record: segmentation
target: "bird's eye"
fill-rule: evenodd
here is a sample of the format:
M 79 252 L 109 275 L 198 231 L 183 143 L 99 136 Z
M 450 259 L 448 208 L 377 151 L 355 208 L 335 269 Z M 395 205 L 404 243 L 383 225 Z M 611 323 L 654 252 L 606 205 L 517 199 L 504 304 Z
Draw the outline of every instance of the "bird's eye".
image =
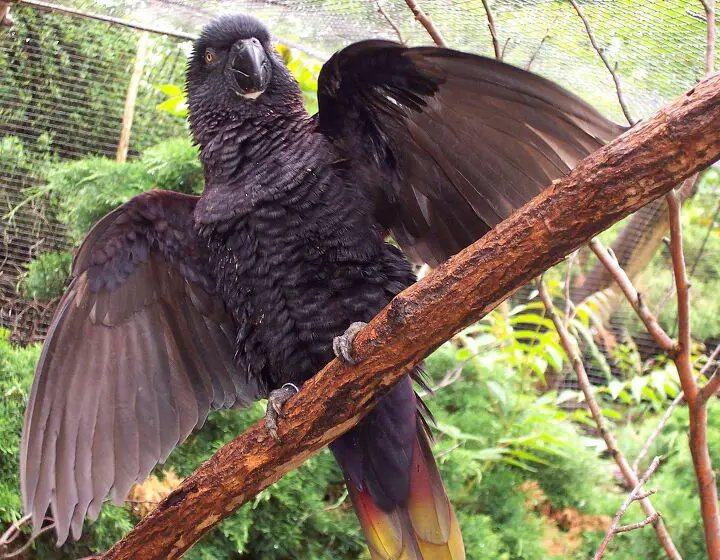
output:
M 215 61 L 216 57 L 215 51 L 211 49 L 207 49 L 205 52 L 205 62 L 209 64 Z

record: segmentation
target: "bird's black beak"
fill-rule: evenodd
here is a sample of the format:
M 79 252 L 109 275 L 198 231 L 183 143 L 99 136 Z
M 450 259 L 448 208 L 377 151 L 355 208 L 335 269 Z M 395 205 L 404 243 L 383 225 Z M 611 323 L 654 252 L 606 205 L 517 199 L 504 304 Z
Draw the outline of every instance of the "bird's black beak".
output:
M 251 38 L 237 41 L 231 48 L 225 69 L 225 76 L 231 89 L 241 96 L 253 99 L 257 97 L 266 89 L 271 77 L 271 65 L 262 45 L 258 39 Z

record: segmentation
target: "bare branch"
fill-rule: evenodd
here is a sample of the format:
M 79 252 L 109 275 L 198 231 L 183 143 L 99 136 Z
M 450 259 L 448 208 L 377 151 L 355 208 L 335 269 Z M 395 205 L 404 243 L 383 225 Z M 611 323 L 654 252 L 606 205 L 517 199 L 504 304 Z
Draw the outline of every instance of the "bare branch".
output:
M 570 0 L 570 2 L 583 23 L 591 43 L 593 47 L 610 73 L 614 83 L 619 103 L 628 122 L 633 126 L 636 122 L 632 117 L 624 99 L 624 95 L 617 71 L 617 64 L 611 65 L 602 48 L 597 43 L 592 28 L 590 24 L 576 0 Z
M 353 351 L 363 362 L 355 367 L 335 360 L 303 385 L 303 389 L 287 403 L 279 434 L 283 443 L 278 445 L 260 422 L 222 448 L 161 502 L 130 534 L 102 556 L 107 559 L 175 559 L 224 518 L 357 423 L 369 411 L 380 396 L 416 367 L 428 352 L 493 309 L 501 301 L 601 231 L 666 192 L 688 176 L 720 158 L 720 75 L 706 78 L 685 95 L 590 156 L 481 238 L 399 295 L 356 336 Z M 625 460 L 632 486 L 638 480 Z
M 55 525 L 56 524 L 52 523 L 43 528 L 34 535 L 21 547 L 9 553 L 2 554 L 0 557 L 3 560 L 17 557 L 21 555 L 32 546 L 33 543 L 42 535 L 54 529 Z
M 531 71 L 532 66 L 540 52 L 544 44 L 550 36 L 551 32 L 555 25 L 559 16 L 556 16 L 546 30 L 538 45 L 532 54 L 525 67 L 526 70 Z
M 638 455 L 633 463 L 632 468 L 637 473 L 641 462 L 647 454 L 652 445 L 664 428 L 675 409 L 684 399 L 684 394 L 681 390 L 666 410 L 658 424 L 646 441 Z
M 653 336 L 658 345 L 666 352 L 673 357 L 676 352 L 678 347 L 662 328 L 657 320 L 649 310 L 641 296 L 632 283 L 630 279 L 617 261 L 596 237 L 589 242 L 589 246 L 613 277 L 631 305 L 645 325 L 647 329 Z
M 459 364 L 454 368 L 447 372 L 441 381 L 435 386 L 426 390 L 419 391 L 417 395 L 421 398 L 434 395 L 437 391 L 450 385 L 462 378 L 462 371 L 465 364 L 464 362 Z
M 426 30 L 438 47 L 446 47 L 447 45 L 442 35 L 432 21 L 419 6 L 415 0 L 406 0 L 406 3 L 415 16 L 415 18 Z
M 717 393 L 718 389 L 720 389 L 720 368 L 716 368 L 716 369 L 701 392 L 702 399 L 706 401 L 708 400 Z
M 575 262 L 579 254 L 579 250 L 577 250 L 572 253 L 567 261 L 567 264 L 564 289 L 565 291 L 565 299 L 564 322 L 565 327 L 567 328 L 569 324 L 574 306 L 571 295 L 571 273 Z
M 638 523 L 621 527 L 619 526 L 621 519 L 631 504 L 635 501 L 644 499 L 655 492 L 653 491 L 642 493 L 641 490 L 658 467 L 661 461 L 661 457 L 655 457 L 651 464 L 621 506 L 614 517 L 611 526 L 596 553 L 593 560 L 600 560 L 603 556 L 607 546 L 616 533 L 626 532 L 640 528 L 652 523 L 653 524 L 658 522 L 661 514 L 656 511 L 646 517 L 646 519 Z
M 682 232 L 680 212 L 680 202 L 674 192 L 670 191 L 666 196 L 670 221 L 672 263 L 676 286 L 678 314 L 678 351 L 675 362 L 682 387 L 688 403 L 689 416 L 690 448 L 698 486 L 706 544 L 709 560 L 720 560 L 720 514 L 716 482 L 707 443 L 707 412 L 705 394 L 700 392 L 694 377 L 690 356 L 691 347 L 690 328 L 689 287 L 682 243 Z
M 394 31 L 398 39 L 401 44 L 406 45 L 407 43 L 399 27 L 385 10 L 383 6 L 382 0 L 376 0 L 375 4 L 377 9 L 378 13 L 384 17 L 384 18 Z
M 716 6 L 716 0 L 700 0 L 705 11 L 707 28 L 706 50 L 705 61 L 705 75 L 711 74 L 714 70 L 716 35 L 715 10 Z
M 501 50 L 501 56 L 500 60 L 504 60 L 506 51 L 507 51 L 507 48 L 512 41 L 512 37 L 508 37 L 505 41 Z
M 498 61 L 503 59 L 503 50 L 501 48 L 495 24 L 494 16 L 489 4 L 488 0 L 482 0 L 488 22 L 488 26 L 491 36 L 493 47 L 495 53 L 495 57 Z
M 588 377 L 578 349 L 577 341 L 565 326 L 555 310 L 550 297 L 541 278 L 537 282 L 537 288 L 548 315 L 553 322 L 560 338 L 560 342 L 576 374 L 580 388 L 584 394 L 586 402 L 600 434 L 604 441 L 608 450 L 619 468 L 628 486 L 635 488 L 642 486 L 641 482 L 620 449 L 614 436 L 610 430 L 595 397 L 594 391 Z M 669 558 L 676 560 L 681 558 L 664 524 L 658 519 L 655 525 L 655 529 L 657 537 Z M 640 500 L 641 506 L 646 515 L 650 517 L 657 513 L 649 499 L 646 497 Z M 631 495 L 635 496 L 635 490 Z
M 654 524 L 661 516 L 661 512 L 656 512 L 650 516 L 639 522 L 619 527 L 614 530 L 615 534 L 627 532 L 635 530 L 646 526 L 650 524 Z
M 1 550 L 16 539 L 20 533 L 21 528 L 30 521 L 32 516 L 28 514 L 23 517 L 17 521 L 13 522 L 11 525 L 0 538 L 0 550 Z
M 678 338 L 676 362 L 678 366 L 678 371 L 683 389 L 689 402 L 693 403 L 697 390 L 697 386 L 693 378 L 690 357 L 691 345 L 690 328 L 689 286 L 682 242 L 682 234 L 680 214 L 681 204 L 676 194 L 672 191 L 666 195 L 670 223 L 671 247 L 671 257 L 675 281 L 678 312 Z

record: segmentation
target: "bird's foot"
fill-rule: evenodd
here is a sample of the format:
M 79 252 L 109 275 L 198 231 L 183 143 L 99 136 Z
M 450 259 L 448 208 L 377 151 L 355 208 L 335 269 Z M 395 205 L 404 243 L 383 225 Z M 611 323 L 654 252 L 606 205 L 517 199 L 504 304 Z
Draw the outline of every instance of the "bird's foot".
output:
M 333 343 L 333 350 L 336 356 L 347 363 L 354 365 L 360 361 L 353 356 L 352 346 L 354 339 L 360 330 L 367 326 L 367 323 L 361 322 L 353 322 L 347 329 L 343 335 L 334 338 Z
M 277 432 L 278 424 L 278 418 L 286 416 L 282 410 L 283 405 L 294 395 L 299 391 L 298 387 L 291 383 L 285 383 L 281 388 L 271 391 L 268 397 L 268 403 L 265 416 L 265 424 L 270 433 L 275 440 L 280 443 L 280 439 Z

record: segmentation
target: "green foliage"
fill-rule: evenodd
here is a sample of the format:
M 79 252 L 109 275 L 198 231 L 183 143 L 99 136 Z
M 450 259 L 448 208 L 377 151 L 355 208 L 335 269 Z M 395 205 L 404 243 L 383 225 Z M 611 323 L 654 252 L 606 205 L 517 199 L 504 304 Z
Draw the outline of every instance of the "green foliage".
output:
M 62 162 L 48 172 L 48 184 L 41 190 L 49 192 L 58 205 L 61 220 L 69 226 L 69 235 L 78 242 L 101 217 L 133 196 L 147 190 L 150 186 L 147 173 L 138 162 L 119 163 L 110 159 L 98 157 L 92 157 L 73 162 Z
M 562 410 L 557 403 L 558 396 L 553 391 L 537 397 L 532 388 L 544 369 L 527 365 L 543 365 L 538 360 L 548 358 L 559 366 L 563 358 L 552 354 L 556 342 L 551 335 L 529 337 L 511 328 L 514 318 L 521 317 L 515 324 L 544 325 L 541 315 L 531 312 L 532 305 L 511 309 L 505 306 L 462 335 L 463 347 L 458 349 L 454 343 L 446 343 L 428 359 L 426 368 L 435 383 L 444 379 L 447 372 L 463 363 L 462 379 L 440 390 L 430 402 L 438 422 L 440 434 L 435 452 L 439 457 L 442 473 L 462 523 L 469 558 L 545 558 L 550 556 L 542 543 L 547 520 L 528 506 L 531 492 L 527 482 L 537 484 L 553 509 L 571 507 L 585 514 L 610 510 L 617 500 L 609 470 L 603 466 L 596 453 L 597 441 L 581 436 L 572 421 L 576 414 Z M 476 539 L 471 528 L 487 528 L 484 517 L 491 520 L 492 535 Z M 491 557 L 482 542 L 494 543 Z M 466 343 L 478 333 L 475 348 Z M 500 337 L 488 336 L 488 328 L 500 333 Z M 604 498 L 597 499 L 597 489 L 602 487 Z M 532 347 L 527 340 L 536 341 Z
M 34 159 L 40 158 L 45 150 L 63 159 L 86 154 L 113 153 L 117 143 L 129 75 L 136 54 L 138 34 L 131 29 L 80 18 L 70 19 L 61 14 L 48 13 L 17 5 L 13 9 L 14 29 L 2 37 L 6 47 L 0 50 L 0 97 L 14 101 L 0 105 L 0 118 L 6 135 L 21 138 Z M 142 83 L 137 101 L 131 146 L 133 153 L 180 132 L 181 126 L 170 116 L 153 110 L 158 95 L 152 86 Z M 183 55 L 176 41 L 155 36 L 151 41 L 150 51 L 154 60 L 168 62 Z M 159 63 L 152 71 L 156 78 L 182 80 L 183 64 L 173 64 L 164 69 Z M 42 171 L 38 165 L 28 171 L 38 174 Z M 92 2 L 85 6 L 92 10 Z
M 47 185 L 36 189 L 29 189 L 29 197 L 49 194 L 57 206 L 61 220 L 68 225 L 70 236 L 78 242 L 102 216 L 139 193 L 155 188 L 162 188 L 189 193 L 201 192 L 203 183 L 202 168 L 197 155 L 197 150 L 188 138 L 178 138 L 162 142 L 146 150 L 138 160 L 122 163 L 106 158 L 92 157 L 72 162 L 63 162 L 51 167 L 47 174 Z
M 40 301 L 48 301 L 62 295 L 71 271 L 72 255 L 70 251 L 41 253 L 26 265 L 27 269 L 21 278 L 19 292 L 25 298 L 30 298 Z
M 39 347 L 33 346 L 26 348 L 15 347 L 10 344 L 8 331 L 0 329 L 0 520 L 4 525 L 20 519 L 22 515 L 22 506 L 18 488 L 19 474 L 19 435 L 22 427 L 23 417 L 34 367 L 39 355 Z
M 650 450 L 641 468 L 646 468 L 654 456 L 662 455 L 664 460 L 648 486 L 659 490 L 652 500 L 656 509 L 663 512 L 663 518 L 673 539 L 683 558 L 705 558 L 706 555 L 696 482 L 690 454 L 687 434 L 688 418 L 687 408 L 683 406 L 676 410 L 665 428 Z M 639 558 L 650 560 L 660 560 L 665 556 L 652 530 L 644 529 L 617 536 L 611 545 L 607 560 L 633 560 Z M 616 434 L 622 442 L 629 457 L 634 457 L 657 425 L 660 416 L 647 416 L 640 424 L 627 426 Z M 708 406 L 708 444 L 711 458 L 716 469 L 720 458 L 720 403 L 714 398 Z M 631 523 L 642 520 L 644 516 L 638 505 L 633 505 L 623 519 L 623 523 Z
M 306 109 L 311 115 L 316 113 L 318 109 L 316 94 L 317 92 L 317 79 L 321 68 L 321 64 L 312 60 L 299 51 L 283 45 L 277 45 L 277 49 L 288 68 L 298 82 L 304 99 Z
M 191 194 L 201 194 L 204 185 L 202 165 L 198 156 L 198 148 L 184 137 L 164 141 L 143 151 L 139 164 L 152 178 L 152 188 L 161 188 Z

